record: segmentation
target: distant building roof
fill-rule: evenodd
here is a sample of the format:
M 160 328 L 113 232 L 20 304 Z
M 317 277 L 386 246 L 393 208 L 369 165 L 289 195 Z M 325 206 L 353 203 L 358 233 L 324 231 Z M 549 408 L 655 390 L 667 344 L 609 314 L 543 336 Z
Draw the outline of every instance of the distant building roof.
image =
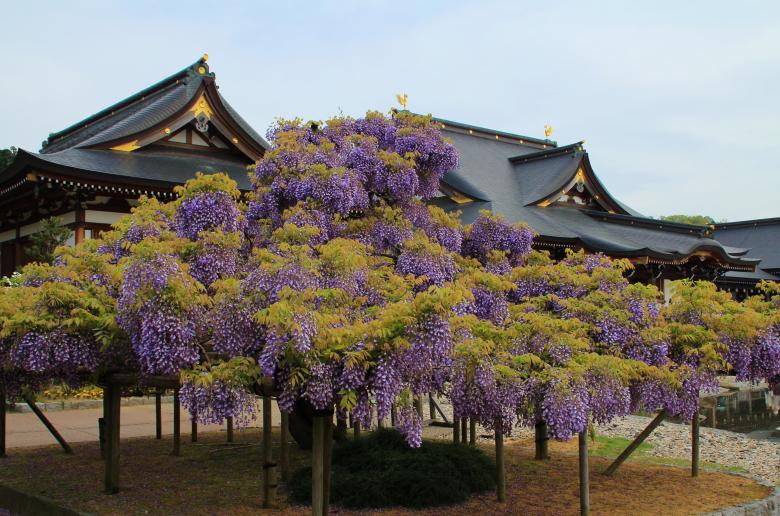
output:
M 585 248 L 590 251 L 625 257 L 644 257 L 676 263 L 688 260 L 696 255 L 709 254 L 728 268 L 751 271 L 760 260 L 745 256 L 748 250 L 734 247 L 726 247 L 712 237 L 710 228 L 649 219 L 619 201 L 606 189 L 594 172 L 582 142 L 560 147 L 551 142 L 543 143 L 548 148 L 540 150 L 538 142 L 523 136 L 523 144 L 516 136 L 488 138 L 461 130 L 468 125 L 460 124 L 453 131 L 451 122 L 442 129 L 460 152 L 460 164 L 456 170 L 445 175 L 442 190 L 446 194 L 449 186 L 459 197 L 457 201 L 451 196 L 437 199 L 434 203 L 446 209 L 462 211 L 462 219 L 467 223 L 476 219 L 481 209 L 490 209 L 505 216 L 508 220 L 526 222 L 538 233 L 540 241 Z

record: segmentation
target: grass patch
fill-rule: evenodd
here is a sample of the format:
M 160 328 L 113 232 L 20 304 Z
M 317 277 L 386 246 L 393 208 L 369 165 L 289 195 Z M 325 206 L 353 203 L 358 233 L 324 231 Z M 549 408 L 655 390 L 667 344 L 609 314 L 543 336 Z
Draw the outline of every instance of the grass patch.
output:
M 609 437 L 597 434 L 595 446 L 589 447 L 589 455 L 596 457 L 603 457 L 611 459 L 615 458 L 630 444 L 631 440 L 619 437 Z M 682 467 L 690 467 L 690 460 L 677 458 L 658 456 L 651 454 L 652 446 L 644 441 L 639 446 L 628 459 L 648 464 L 670 465 Z M 734 473 L 747 473 L 746 469 L 736 466 L 728 466 L 705 461 L 700 461 L 700 467 L 703 469 Z
M 477 448 L 445 442 L 425 441 L 419 449 L 410 448 L 400 434 L 394 430 L 386 429 L 377 431 L 361 439 L 347 442 L 333 449 L 331 499 L 333 504 L 352 509 L 365 509 L 397 506 L 416 508 L 457 504 L 466 501 L 473 494 L 495 489 L 495 464 L 493 459 Z M 297 470 L 290 482 L 290 495 L 293 502 L 311 504 L 311 467 Z

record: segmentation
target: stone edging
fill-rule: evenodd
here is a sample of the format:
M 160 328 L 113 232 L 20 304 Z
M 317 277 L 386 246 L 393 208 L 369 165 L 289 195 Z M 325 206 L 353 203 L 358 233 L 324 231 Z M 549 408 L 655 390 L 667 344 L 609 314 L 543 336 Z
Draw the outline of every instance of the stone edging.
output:
M 9 512 L 14 515 L 33 515 L 44 514 L 54 516 L 91 516 L 90 513 L 84 513 L 65 508 L 45 498 L 25 493 L 1 484 L 0 485 L 0 513 L 4 510 Z
M 45 402 L 36 402 L 36 406 L 42 411 L 48 412 L 68 410 L 87 409 L 99 409 L 103 407 L 103 400 L 63 400 L 65 401 Z M 129 397 L 121 399 L 121 406 L 151 405 L 155 403 L 155 398 L 150 396 L 143 397 Z M 9 412 L 30 413 L 31 411 L 30 407 L 24 402 L 18 402 L 11 406 L 9 404 Z M 162 401 L 172 403 L 174 397 L 170 396 L 162 396 Z
M 731 473 L 731 474 L 751 479 L 763 485 L 774 489 L 774 493 L 763 499 L 738 505 L 722 508 L 700 516 L 780 516 L 780 488 L 768 481 L 760 477 L 752 475 L 739 473 Z

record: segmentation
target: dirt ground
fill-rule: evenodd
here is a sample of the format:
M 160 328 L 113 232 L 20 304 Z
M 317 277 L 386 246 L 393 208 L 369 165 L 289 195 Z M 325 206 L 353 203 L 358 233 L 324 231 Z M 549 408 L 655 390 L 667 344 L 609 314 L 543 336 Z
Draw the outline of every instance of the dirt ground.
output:
M 225 443 L 225 432 L 202 433 L 196 445 L 183 436 L 182 457 L 170 457 L 171 437 L 123 439 L 121 446 L 121 493 L 111 496 L 102 494 L 103 466 L 96 443 L 74 443 L 75 456 L 66 456 L 55 446 L 9 450 L 9 457 L 0 460 L 0 483 L 46 498 L 69 508 L 100 514 L 261 514 L 262 475 L 260 437 L 257 428 L 237 433 L 234 445 Z M 721 473 L 705 472 L 693 480 L 686 469 L 631 461 L 624 464 L 613 479 L 601 474 L 610 461 L 605 457 L 591 457 L 591 509 L 593 514 L 628 515 L 657 514 L 674 515 L 697 514 L 767 496 L 770 490 L 749 479 Z M 495 514 L 563 515 L 579 513 L 579 501 L 576 442 L 552 443 L 552 460 L 542 462 L 534 461 L 532 443 L 525 441 L 509 441 L 506 446 L 507 502 L 499 505 L 493 492 L 475 497 L 465 504 L 423 511 L 385 510 L 376 514 L 484 515 Z M 270 512 L 281 514 L 309 514 L 310 508 L 287 506 L 284 485 L 280 482 L 279 509 Z M 290 448 L 293 468 L 307 463 L 310 456 L 293 444 Z M 357 514 L 333 507 L 334 514 Z M 492 454 L 492 448 L 485 444 L 485 450 Z

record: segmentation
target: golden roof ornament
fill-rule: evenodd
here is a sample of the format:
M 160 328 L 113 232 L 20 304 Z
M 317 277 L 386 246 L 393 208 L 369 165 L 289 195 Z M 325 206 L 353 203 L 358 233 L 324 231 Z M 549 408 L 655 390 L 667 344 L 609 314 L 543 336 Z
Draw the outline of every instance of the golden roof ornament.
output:
M 549 138 L 553 133 L 553 127 L 549 125 L 545 124 L 544 127 L 544 134 L 546 138 Z
M 209 57 L 207 52 L 202 55 L 202 60 L 205 62 L 207 62 Z
M 398 102 L 402 107 L 405 111 L 407 107 L 408 95 L 405 93 L 401 94 L 396 94 L 396 98 Z

